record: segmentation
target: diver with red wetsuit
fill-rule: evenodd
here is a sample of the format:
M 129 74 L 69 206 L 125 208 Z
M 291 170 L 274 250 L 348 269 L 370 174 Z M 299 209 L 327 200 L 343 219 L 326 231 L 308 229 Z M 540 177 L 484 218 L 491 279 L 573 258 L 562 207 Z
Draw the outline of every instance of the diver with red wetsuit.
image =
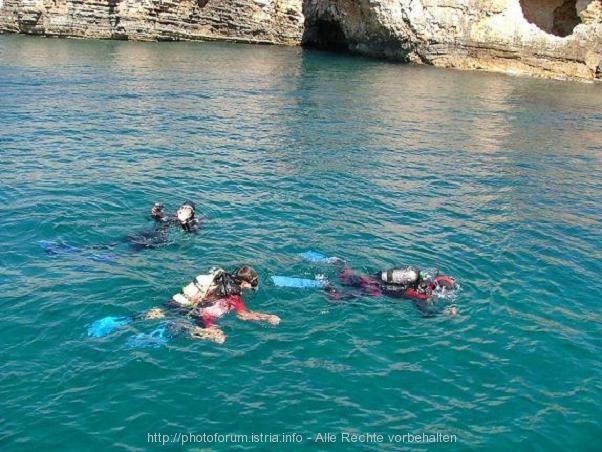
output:
M 446 275 L 425 276 L 418 268 L 411 266 L 383 271 L 370 276 L 357 274 L 348 268 L 343 268 L 339 274 L 339 280 L 343 286 L 351 288 L 353 290 L 342 291 L 328 283 L 324 288 L 330 300 L 337 301 L 354 299 L 362 296 L 379 297 L 383 295 L 394 298 L 404 298 L 413 300 L 424 315 L 433 315 L 432 309 L 427 309 L 427 302 L 433 299 L 437 294 L 456 289 L 456 284 L 454 279 Z
M 195 318 L 199 327 L 192 327 L 172 322 L 172 335 L 178 334 L 182 329 L 188 332 L 191 337 L 199 339 L 205 339 L 220 343 L 225 342 L 225 336 L 222 330 L 216 325 L 216 321 L 233 310 L 239 319 L 245 321 L 260 321 L 275 325 L 280 324 L 279 316 L 249 310 L 241 297 L 244 290 L 257 290 L 259 279 L 257 272 L 250 266 L 243 265 L 233 273 L 227 272 L 220 268 L 212 267 L 207 274 L 201 274 L 196 277 L 169 300 L 165 304 L 166 309 L 155 307 L 137 316 L 137 319 L 143 319 L 148 320 L 165 318 L 169 313 L 188 318 Z

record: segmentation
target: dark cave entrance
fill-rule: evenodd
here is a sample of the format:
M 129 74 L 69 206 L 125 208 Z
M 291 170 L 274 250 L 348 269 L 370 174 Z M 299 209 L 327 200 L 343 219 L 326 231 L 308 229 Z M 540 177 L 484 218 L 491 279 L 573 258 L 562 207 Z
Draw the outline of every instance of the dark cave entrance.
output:
M 302 42 L 304 46 L 324 50 L 341 52 L 342 51 L 349 51 L 349 43 L 339 23 L 334 21 L 323 19 L 319 19 L 308 26 L 306 25 L 305 31 Z
M 576 5 L 576 0 L 519 0 L 525 19 L 542 30 L 552 35 L 560 37 L 565 37 L 571 35 L 575 27 L 581 22 Z

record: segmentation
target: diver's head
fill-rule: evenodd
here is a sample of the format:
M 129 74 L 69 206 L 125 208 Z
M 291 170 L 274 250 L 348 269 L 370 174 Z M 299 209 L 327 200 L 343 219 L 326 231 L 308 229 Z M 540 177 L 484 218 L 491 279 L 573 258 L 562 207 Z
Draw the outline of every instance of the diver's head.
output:
M 241 289 L 250 289 L 257 290 L 259 282 L 258 275 L 256 271 L 252 267 L 244 265 L 246 266 L 242 266 L 235 271 L 233 275 L 236 282 L 240 285 Z
M 177 217 L 181 225 L 185 225 L 194 219 L 195 213 L 195 204 L 191 201 L 186 201 L 177 209 Z

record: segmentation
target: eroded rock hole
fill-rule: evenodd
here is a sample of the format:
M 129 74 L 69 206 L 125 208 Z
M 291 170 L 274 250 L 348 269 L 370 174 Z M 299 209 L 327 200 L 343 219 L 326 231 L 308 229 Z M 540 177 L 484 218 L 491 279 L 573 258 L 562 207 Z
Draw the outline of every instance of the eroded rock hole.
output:
M 308 27 L 306 27 L 303 43 L 306 46 L 320 49 L 336 51 L 344 51 L 348 50 L 348 41 L 343 31 L 337 22 L 326 20 L 318 20 Z
M 575 27 L 582 22 L 578 12 L 586 8 L 590 1 L 578 0 L 519 0 L 525 18 L 528 22 L 532 23 L 544 31 L 554 36 L 565 37 L 571 35 Z

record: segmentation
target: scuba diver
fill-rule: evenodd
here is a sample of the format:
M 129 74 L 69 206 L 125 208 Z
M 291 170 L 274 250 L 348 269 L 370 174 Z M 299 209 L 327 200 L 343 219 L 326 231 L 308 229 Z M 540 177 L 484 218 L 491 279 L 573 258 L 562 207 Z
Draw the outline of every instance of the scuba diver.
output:
M 279 316 L 247 310 L 242 298 L 242 293 L 247 290 L 257 290 L 259 280 L 256 272 L 251 266 L 241 266 L 232 273 L 227 272 L 220 268 L 212 267 L 208 273 L 199 275 L 166 302 L 164 308 L 156 307 L 130 318 L 124 318 L 106 317 L 95 322 L 89 327 L 88 336 L 103 337 L 110 333 L 113 329 L 130 323 L 135 320 L 167 319 L 166 327 L 170 338 L 185 332 L 190 338 L 208 340 L 221 344 L 226 338 L 223 331 L 216 325 L 216 321 L 231 311 L 235 311 L 239 320 L 250 321 L 263 321 L 273 325 L 280 324 Z M 194 319 L 196 323 L 184 322 L 183 319 Z M 172 320 L 174 316 L 180 320 Z
M 195 203 L 188 200 L 181 204 L 174 216 L 165 215 L 163 203 L 156 202 L 151 209 L 151 217 L 155 222 L 153 229 L 148 229 L 133 231 L 113 243 L 74 246 L 61 240 L 48 241 L 44 240 L 38 242 L 40 246 L 48 256 L 53 257 L 66 254 L 77 253 L 83 253 L 90 254 L 89 259 L 100 262 L 114 262 L 115 256 L 112 252 L 122 244 L 127 243 L 131 251 L 140 251 L 146 249 L 154 249 L 169 244 L 169 233 L 174 226 L 186 233 L 196 233 L 200 228 L 201 222 L 195 215 Z
M 362 296 L 379 297 L 384 295 L 390 297 L 411 299 L 424 316 L 430 316 L 435 315 L 434 306 L 435 299 L 444 295 L 457 288 L 455 280 L 449 276 L 440 274 L 428 275 L 416 267 L 408 266 L 407 267 L 385 270 L 370 276 L 362 275 L 355 273 L 349 268 L 343 268 L 339 274 L 339 280 L 343 286 L 352 288 L 353 290 L 343 291 L 339 290 L 331 282 L 323 286 L 330 300 L 337 301 L 354 299 Z M 447 306 L 443 313 L 447 315 L 457 315 L 457 307 Z
M 244 291 L 249 290 L 257 291 L 259 282 L 258 275 L 252 267 L 244 265 L 238 268 L 233 273 L 229 273 L 220 268 L 212 268 L 209 273 L 199 275 L 178 293 L 167 303 L 167 307 L 175 312 L 189 316 L 196 319 L 199 326 L 191 331 L 191 336 L 197 339 L 205 339 L 220 343 L 225 342 L 225 336 L 222 330 L 215 325 L 217 319 L 234 310 L 241 321 L 263 321 L 273 325 L 279 324 L 281 319 L 277 316 L 248 310 L 245 305 L 241 296 Z
M 161 202 L 155 202 L 151 210 L 151 218 L 156 222 L 155 229 L 148 231 L 139 231 L 128 234 L 127 240 L 134 250 L 140 250 L 146 248 L 155 248 L 168 243 L 170 227 L 180 227 L 183 232 L 190 233 L 196 233 L 200 228 L 200 221 L 195 215 L 195 206 L 194 202 L 187 200 L 181 204 L 174 216 L 165 215 L 164 206 Z
M 187 200 L 180 205 L 174 217 L 166 216 L 164 212 L 164 206 L 161 202 L 156 202 L 151 209 L 151 216 L 160 226 L 167 227 L 175 225 L 179 225 L 184 232 L 197 232 L 200 227 L 200 221 L 195 215 L 195 211 L 196 207 L 193 201 Z

